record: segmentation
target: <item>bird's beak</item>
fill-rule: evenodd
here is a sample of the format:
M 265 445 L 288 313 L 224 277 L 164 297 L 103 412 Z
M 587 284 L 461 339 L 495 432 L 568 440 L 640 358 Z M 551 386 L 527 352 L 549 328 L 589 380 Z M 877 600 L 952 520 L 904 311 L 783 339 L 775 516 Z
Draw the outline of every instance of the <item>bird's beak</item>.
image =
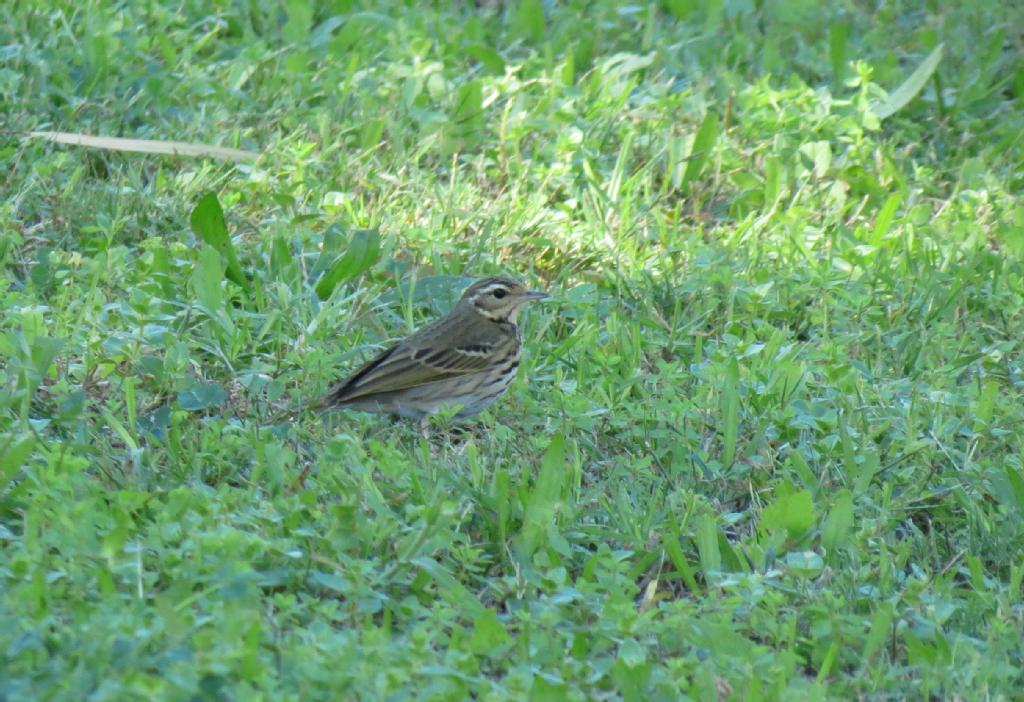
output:
M 521 296 L 527 300 L 539 300 L 544 299 L 550 297 L 549 293 L 542 291 L 527 291 Z

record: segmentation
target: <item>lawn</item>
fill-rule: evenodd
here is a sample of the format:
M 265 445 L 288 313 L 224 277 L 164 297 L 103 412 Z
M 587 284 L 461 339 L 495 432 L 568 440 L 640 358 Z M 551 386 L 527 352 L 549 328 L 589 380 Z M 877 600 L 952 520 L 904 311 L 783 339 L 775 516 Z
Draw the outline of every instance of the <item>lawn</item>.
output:
M 0 6 L 0 628 L 0 700 L 1013 700 L 1024 694 L 1024 5 L 1002 2 L 747 0 L 402 2 L 274 0 L 9 1 Z M 505 398 L 465 426 L 439 415 L 428 426 L 357 412 L 303 409 L 383 346 L 445 313 L 473 277 L 511 273 L 553 295 L 523 314 L 524 363 Z M 199 143 L 205 155 L 163 155 L 54 144 L 33 130 Z

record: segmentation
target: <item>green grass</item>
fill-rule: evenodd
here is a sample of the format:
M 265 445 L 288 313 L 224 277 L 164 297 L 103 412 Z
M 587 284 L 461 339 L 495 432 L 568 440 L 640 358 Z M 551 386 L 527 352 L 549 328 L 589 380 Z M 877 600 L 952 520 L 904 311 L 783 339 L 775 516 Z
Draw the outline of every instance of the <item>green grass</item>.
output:
M 1024 368 L 1024 50 L 1024 10 L 1010 2 L 708 2 L 395 2 L 33 2 L 14 0 L 0 7 L 0 184 L 0 700 L 299 699 L 419 700 L 1018 699 L 1024 686 Z M 468 277 L 511 272 L 555 294 L 525 314 L 523 370 L 508 395 L 462 435 L 345 411 L 274 423 L 275 413 L 311 401 L 378 347 L 444 312 Z M 254 165 L 62 147 L 21 136 L 36 129 L 209 143 L 261 152 Z

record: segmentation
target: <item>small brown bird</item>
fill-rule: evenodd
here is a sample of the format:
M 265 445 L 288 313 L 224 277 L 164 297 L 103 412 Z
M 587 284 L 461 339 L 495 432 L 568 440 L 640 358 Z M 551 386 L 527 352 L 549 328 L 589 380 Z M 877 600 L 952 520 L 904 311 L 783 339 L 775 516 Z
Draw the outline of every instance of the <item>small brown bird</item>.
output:
M 515 317 L 527 303 L 548 297 L 548 293 L 528 290 L 518 281 L 505 277 L 492 277 L 479 280 L 468 288 L 448 315 L 417 331 L 382 353 L 330 390 L 322 403 L 325 408 L 338 406 L 372 412 L 390 413 L 417 420 L 444 407 L 462 406 L 454 418 L 463 419 L 478 414 L 502 396 L 515 376 L 519 364 L 521 343 Z

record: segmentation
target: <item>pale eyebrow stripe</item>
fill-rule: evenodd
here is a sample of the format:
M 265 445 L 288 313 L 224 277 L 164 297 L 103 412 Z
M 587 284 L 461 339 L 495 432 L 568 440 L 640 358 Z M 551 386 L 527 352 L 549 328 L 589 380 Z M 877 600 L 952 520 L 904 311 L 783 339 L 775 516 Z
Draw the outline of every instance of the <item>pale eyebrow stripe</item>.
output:
M 508 285 L 501 283 L 493 283 L 476 291 L 477 295 L 489 293 L 489 292 L 500 289 L 505 289 L 507 292 L 509 289 Z

